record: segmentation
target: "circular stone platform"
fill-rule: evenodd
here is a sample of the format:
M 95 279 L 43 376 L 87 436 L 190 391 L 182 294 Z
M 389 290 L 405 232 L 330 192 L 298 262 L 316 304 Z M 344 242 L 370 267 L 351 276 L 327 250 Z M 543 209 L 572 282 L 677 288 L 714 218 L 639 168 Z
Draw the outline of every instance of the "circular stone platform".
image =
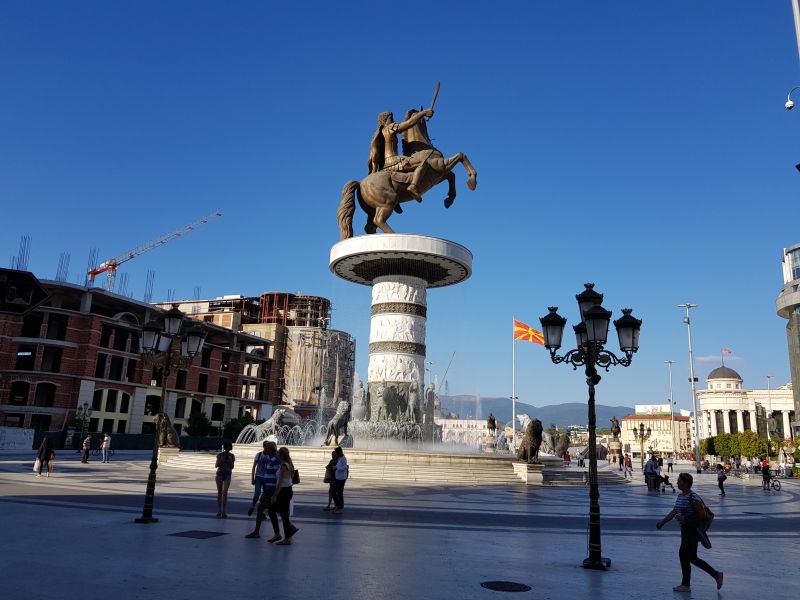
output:
M 472 272 L 472 253 L 462 245 L 447 240 L 419 235 L 399 234 L 375 234 L 350 238 L 333 245 L 330 254 L 330 268 L 333 273 L 346 280 L 363 285 L 373 285 L 376 278 L 392 275 L 413 277 L 424 280 L 427 288 L 442 287 L 459 283 L 469 278 Z

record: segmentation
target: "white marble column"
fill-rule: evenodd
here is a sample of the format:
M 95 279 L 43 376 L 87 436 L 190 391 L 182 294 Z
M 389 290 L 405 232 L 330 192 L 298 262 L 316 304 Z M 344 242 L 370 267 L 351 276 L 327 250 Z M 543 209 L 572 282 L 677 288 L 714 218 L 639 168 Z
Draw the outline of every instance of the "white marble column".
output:
M 737 425 L 738 433 L 742 433 L 744 431 L 743 412 L 744 411 L 738 410 L 736 412 Z
M 789 415 L 789 411 L 781 411 L 783 419 L 783 431 L 785 439 L 791 439 L 791 425 Z
M 712 410 L 713 411 L 709 411 L 710 417 L 710 436 L 715 438 L 718 434 L 717 422 L 716 417 L 716 411 Z
M 731 434 L 730 427 L 730 409 L 722 409 L 723 419 L 723 429 L 724 433 Z
M 750 418 L 750 431 L 756 432 L 757 433 L 758 432 L 757 423 L 757 415 L 755 410 L 749 410 Z
M 378 277 L 374 282 L 372 290 L 372 312 L 370 332 L 368 382 L 370 397 L 370 420 L 397 420 L 420 421 L 424 389 L 424 369 L 426 326 L 426 281 L 418 278 L 406 276 Z

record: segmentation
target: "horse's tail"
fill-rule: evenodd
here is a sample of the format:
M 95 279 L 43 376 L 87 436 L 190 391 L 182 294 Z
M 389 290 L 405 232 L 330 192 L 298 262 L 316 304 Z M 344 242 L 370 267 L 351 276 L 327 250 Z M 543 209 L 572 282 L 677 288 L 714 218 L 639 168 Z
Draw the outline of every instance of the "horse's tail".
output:
M 355 208 L 355 195 L 356 191 L 359 187 L 359 181 L 351 180 L 344 185 L 342 192 L 340 205 L 337 214 L 340 230 L 340 239 L 343 240 L 353 237 L 353 229 L 352 225 Z

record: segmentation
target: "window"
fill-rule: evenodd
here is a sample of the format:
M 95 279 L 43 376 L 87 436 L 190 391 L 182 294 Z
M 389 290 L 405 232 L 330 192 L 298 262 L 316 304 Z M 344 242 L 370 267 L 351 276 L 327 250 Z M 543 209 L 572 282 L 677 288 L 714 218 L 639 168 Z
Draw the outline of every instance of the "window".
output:
M 114 421 L 113 419 L 104 419 L 103 421 L 102 432 L 109 432 L 113 431 Z
M 39 312 L 33 312 L 28 314 L 24 317 L 22 330 L 21 331 L 21 337 L 32 338 L 39 338 L 41 334 L 41 328 L 43 321 L 43 313 Z
M 161 400 L 160 396 L 154 395 L 148 395 L 145 400 L 144 415 L 151 415 L 153 416 L 159 413 Z M 145 433 L 144 429 L 142 433 Z
M 133 359 L 128 359 L 126 374 L 126 381 L 132 382 L 136 381 L 136 370 L 139 362 Z
M 202 402 L 196 399 L 192 399 L 190 414 L 196 414 L 202 412 Z
M 101 330 L 101 335 L 100 346 L 106 348 L 110 348 L 110 339 L 113 331 L 111 327 L 107 325 L 102 325 Z
M 139 338 L 138 333 L 134 332 L 130 332 L 131 339 L 131 343 L 130 352 L 136 354 L 140 353 Z
M 178 419 L 182 419 L 185 417 L 186 401 L 186 397 L 181 397 L 176 399 L 176 407 L 174 413 L 174 418 Z
M 119 420 L 117 423 L 117 427 L 116 432 L 119 433 L 125 433 L 126 431 L 127 420 Z
M 105 374 L 107 361 L 107 355 L 102 353 L 98 353 L 96 366 L 95 371 L 95 378 L 105 378 Z
M 9 404 L 18 405 L 26 405 L 27 403 L 30 391 L 30 383 L 22 381 L 14 381 L 11 385 L 9 400 Z
M 66 315 L 56 314 L 50 314 L 48 319 L 46 339 L 65 341 L 66 335 L 68 323 L 68 318 Z
M 226 352 L 225 351 L 222 355 L 220 370 L 226 372 L 228 372 L 230 369 L 231 354 Z
M 128 330 L 119 329 L 115 329 L 114 342 L 114 349 L 121 351 L 126 351 L 129 334 Z
M 129 405 L 130 395 L 123 392 L 121 395 L 120 407 L 119 412 L 125 414 L 127 414 L 129 410 Z
M 60 372 L 61 361 L 63 349 L 59 347 L 45 347 L 43 353 L 41 367 L 41 371 L 56 373 Z
M 731 389 L 732 386 L 729 382 L 727 385 L 726 383 L 726 388 L 729 389 Z
M 118 391 L 111 389 L 107 391 L 106 399 L 106 403 L 105 412 L 116 412 L 117 408 L 117 401 Z
M 93 395 L 92 408 L 93 411 L 100 411 L 101 409 L 103 394 L 104 390 L 100 389 L 95 391 Z
M 34 402 L 34 406 L 45 407 L 53 407 L 55 398 L 56 385 L 51 383 L 38 383 L 36 386 Z
M 224 421 L 225 404 L 215 403 L 212 405 L 211 420 L 214 421 Z
M 198 392 L 203 393 L 207 393 L 208 379 L 208 375 L 204 373 L 200 373 L 198 381 Z
M 228 381 L 227 378 L 221 377 L 220 378 L 218 384 L 218 395 L 224 396 L 227 395 L 227 385 Z
M 88 430 L 90 432 L 97 432 L 98 430 L 98 426 L 99 422 L 98 418 L 91 418 L 89 419 Z
M 201 367 L 205 368 L 209 368 L 210 366 L 211 357 L 213 349 L 207 346 L 202 348 L 201 355 Z
M 154 367 L 152 371 L 151 378 L 151 386 L 159 387 L 162 385 L 163 371 L 155 367 Z
M 36 356 L 37 346 L 35 345 L 22 344 L 18 347 L 15 370 L 33 370 Z
M 108 379 L 116 381 L 122 381 L 123 371 L 123 364 L 124 360 L 123 357 L 117 356 L 112 356 L 108 375 Z
M 175 389 L 186 390 L 187 371 L 183 370 L 177 370 L 176 378 Z

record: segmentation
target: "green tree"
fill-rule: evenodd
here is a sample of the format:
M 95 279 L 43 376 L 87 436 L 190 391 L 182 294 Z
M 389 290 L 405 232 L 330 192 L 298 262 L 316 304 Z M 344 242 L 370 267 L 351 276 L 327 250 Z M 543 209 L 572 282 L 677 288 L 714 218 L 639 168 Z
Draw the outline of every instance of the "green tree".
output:
M 715 445 L 715 437 L 710 437 L 705 439 L 701 440 L 700 447 L 700 451 L 701 455 L 716 455 L 717 453 Z
M 186 429 L 189 436 L 205 437 L 209 435 L 212 427 L 211 422 L 208 418 L 205 412 L 197 412 L 191 414 L 187 420 L 187 425 Z
M 726 458 L 731 456 L 731 434 L 725 433 L 719 433 L 714 439 L 714 445 L 715 451 L 713 454 Z
M 739 451 L 742 456 L 751 457 L 764 455 L 766 451 L 766 441 L 755 432 L 751 431 L 745 431 L 738 434 L 739 442 Z
M 237 419 L 232 419 L 225 423 L 223 430 L 223 435 L 224 439 L 233 441 L 237 438 L 246 425 L 253 423 L 255 421 L 249 413 L 245 413 L 243 416 Z

